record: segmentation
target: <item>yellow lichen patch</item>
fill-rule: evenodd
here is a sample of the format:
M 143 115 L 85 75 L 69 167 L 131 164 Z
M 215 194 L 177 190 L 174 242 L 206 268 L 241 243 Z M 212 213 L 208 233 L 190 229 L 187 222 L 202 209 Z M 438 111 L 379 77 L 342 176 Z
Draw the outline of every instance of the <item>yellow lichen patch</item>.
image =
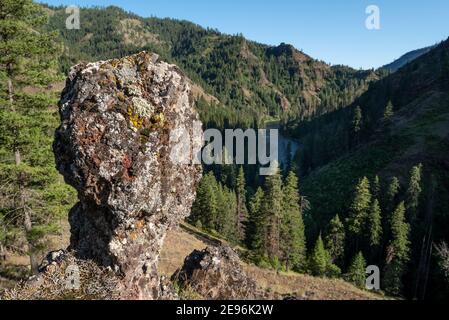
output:
M 129 118 L 131 123 L 135 128 L 140 129 L 143 127 L 144 119 L 143 119 L 136 114 L 132 106 L 129 106 L 128 108 L 128 112 Z

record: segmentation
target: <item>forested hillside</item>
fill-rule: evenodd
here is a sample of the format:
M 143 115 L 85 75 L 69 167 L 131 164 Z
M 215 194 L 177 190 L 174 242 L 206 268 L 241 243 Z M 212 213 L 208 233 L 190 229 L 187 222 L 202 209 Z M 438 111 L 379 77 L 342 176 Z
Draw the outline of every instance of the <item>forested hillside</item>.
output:
M 203 121 L 207 126 L 224 127 L 248 127 L 254 124 L 261 126 L 265 120 L 274 119 L 308 118 L 312 116 L 322 114 L 348 105 L 367 88 L 369 83 L 380 78 L 386 72 L 361 71 L 342 66 L 331 66 L 315 59 L 287 44 L 272 47 L 247 40 L 242 35 L 225 35 L 216 30 L 206 29 L 189 22 L 169 19 L 144 18 L 128 13 L 117 7 L 81 9 L 82 22 L 80 30 L 68 30 L 64 27 L 67 16 L 64 8 L 49 8 L 50 17 L 49 30 L 58 30 L 66 47 L 62 58 L 64 71 L 81 60 L 91 61 L 122 56 L 144 50 L 159 53 L 163 59 L 174 63 L 181 67 L 195 83 L 199 85 L 208 94 L 198 94 L 198 105 Z
M 349 107 L 305 123 L 291 123 L 290 132 L 303 142 L 304 146 L 297 156 L 299 165 L 298 172 L 304 178 L 301 191 L 310 200 L 312 208 L 305 218 L 309 239 L 317 237 L 320 231 L 325 229 L 330 220 L 337 214 L 346 222 L 346 228 L 352 232 L 351 244 L 358 241 L 367 253 L 379 250 L 381 258 L 372 257 L 370 261 L 387 268 L 393 257 L 390 244 L 394 236 L 394 221 L 400 213 L 403 242 L 408 253 L 403 267 L 405 275 L 402 279 L 405 292 L 409 297 L 423 298 L 425 294 L 434 297 L 443 294 L 444 275 L 438 265 L 438 257 L 430 252 L 437 251 L 432 246 L 449 240 L 447 232 L 449 201 L 448 171 L 449 139 L 449 41 L 445 41 L 429 52 L 396 72 L 371 85 L 369 89 Z M 375 246 L 365 237 L 377 229 L 382 231 L 382 242 Z

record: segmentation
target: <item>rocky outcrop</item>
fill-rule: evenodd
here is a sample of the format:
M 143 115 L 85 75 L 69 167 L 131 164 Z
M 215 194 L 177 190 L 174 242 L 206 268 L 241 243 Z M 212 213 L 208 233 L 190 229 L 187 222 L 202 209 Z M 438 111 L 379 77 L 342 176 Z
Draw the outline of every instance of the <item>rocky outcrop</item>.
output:
M 64 250 L 60 250 L 49 253 L 43 260 L 39 268 L 39 273 L 26 281 L 20 283 L 12 289 L 5 292 L 1 299 L 10 300 L 112 300 L 120 299 L 120 293 L 117 289 L 119 284 L 120 278 L 112 271 L 100 266 L 91 260 L 87 260 L 79 259 L 70 252 Z
M 206 300 L 240 300 L 269 299 L 280 299 L 278 295 L 266 292 L 259 288 L 254 280 L 247 276 L 242 268 L 240 260 L 238 256 L 230 247 L 224 246 L 213 247 L 211 246 L 201 251 L 195 250 L 186 258 L 183 267 L 177 271 L 172 277 L 172 281 L 177 282 L 180 287 L 192 290 Z
M 77 65 L 71 70 L 59 105 L 60 109 L 61 125 L 56 132 L 54 150 L 58 169 L 68 183 L 77 190 L 80 202 L 70 211 L 71 239 L 70 250 L 75 252 L 78 259 L 90 259 L 112 270 L 120 279 L 117 289 L 120 299 L 155 299 L 160 297 L 160 281 L 157 271 L 158 256 L 167 230 L 189 214 L 195 195 L 196 186 L 201 176 L 201 168 L 193 160 L 202 143 L 201 126 L 191 98 L 189 81 L 176 66 L 160 61 L 156 55 L 144 52 L 120 59 Z

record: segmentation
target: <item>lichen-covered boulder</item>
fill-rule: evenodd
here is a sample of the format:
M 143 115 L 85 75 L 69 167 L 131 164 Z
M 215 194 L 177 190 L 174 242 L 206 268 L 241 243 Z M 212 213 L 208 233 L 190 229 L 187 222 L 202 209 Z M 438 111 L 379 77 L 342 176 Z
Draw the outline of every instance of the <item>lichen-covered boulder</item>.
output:
M 242 267 L 241 262 L 236 252 L 229 247 L 225 246 L 211 246 L 201 251 L 195 250 L 186 258 L 183 265 L 172 277 L 172 281 L 177 283 L 182 288 L 192 290 L 203 298 L 209 300 L 243 300 L 266 299 L 280 299 L 279 295 L 267 292 L 257 286 L 256 282 L 246 274 Z
M 76 251 L 77 257 L 93 260 L 104 266 L 109 267 L 122 278 L 118 289 L 122 299 L 149 299 L 158 298 L 159 279 L 157 268 L 159 253 L 167 230 L 189 214 L 195 195 L 196 186 L 201 176 L 201 167 L 194 164 L 195 157 L 202 145 L 201 126 L 190 92 L 190 82 L 176 66 L 160 61 L 157 55 L 143 52 L 125 58 L 78 65 L 71 69 L 59 106 L 60 110 L 61 125 L 56 132 L 54 145 L 57 167 L 67 182 L 77 190 L 80 201 L 70 212 L 71 238 L 70 250 Z

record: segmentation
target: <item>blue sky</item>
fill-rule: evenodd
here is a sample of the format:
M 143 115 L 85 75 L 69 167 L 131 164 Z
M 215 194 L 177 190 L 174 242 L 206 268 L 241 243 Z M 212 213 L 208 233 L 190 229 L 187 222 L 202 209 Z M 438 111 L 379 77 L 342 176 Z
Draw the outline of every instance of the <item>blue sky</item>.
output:
M 143 0 L 45 0 L 40 2 L 56 5 L 105 6 L 115 5 L 143 16 L 169 17 L 188 20 L 206 27 L 216 28 L 222 32 L 230 34 L 241 33 L 249 39 L 272 45 L 276 45 L 282 42 L 289 43 L 313 57 L 334 64 L 343 64 L 358 68 L 378 67 L 390 62 L 409 51 L 434 44 L 449 37 L 449 1 L 444 0 L 306 0 Z M 366 15 L 365 10 L 368 5 L 377 5 L 380 10 L 381 30 L 368 30 L 365 26 Z

